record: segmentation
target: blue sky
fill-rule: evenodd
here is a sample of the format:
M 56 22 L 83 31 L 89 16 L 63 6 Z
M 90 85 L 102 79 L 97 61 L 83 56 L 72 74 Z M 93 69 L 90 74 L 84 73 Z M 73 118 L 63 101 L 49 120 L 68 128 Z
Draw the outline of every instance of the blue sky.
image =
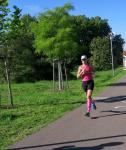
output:
M 125 39 L 126 42 L 126 18 L 125 16 L 126 0 L 9 0 L 9 6 L 12 10 L 12 6 L 15 5 L 22 9 L 22 13 L 25 14 L 29 14 L 33 16 L 38 14 L 39 12 L 43 12 L 47 10 L 48 9 L 52 9 L 58 6 L 63 6 L 65 3 L 70 2 L 73 4 L 74 8 L 70 13 L 74 15 L 85 15 L 88 17 L 92 17 L 99 16 L 103 19 L 108 19 L 108 22 L 113 32 L 117 34 L 121 34 L 123 36 L 121 37 Z M 126 46 L 125 47 L 126 49 Z

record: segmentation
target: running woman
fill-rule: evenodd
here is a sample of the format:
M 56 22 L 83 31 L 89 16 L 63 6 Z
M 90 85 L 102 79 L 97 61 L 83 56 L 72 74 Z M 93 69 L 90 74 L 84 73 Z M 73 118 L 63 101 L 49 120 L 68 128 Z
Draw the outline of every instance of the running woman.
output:
M 82 55 L 81 58 L 82 65 L 80 66 L 79 67 L 77 73 L 77 78 L 80 78 L 81 76 L 82 80 L 82 86 L 85 92 L 87 100 L 87 111 L 85 115 L 85 116 L 90 117 L 91 107 L 92 105 L 93 107 L 96 111 L 96 106 L 94 101 L 92 99 L 92 94 L 94 87 L 94 82 L 93 78 L 94 74 L 93 71 L 93 67 L 88 64 L 87 56 L 86 55 Z

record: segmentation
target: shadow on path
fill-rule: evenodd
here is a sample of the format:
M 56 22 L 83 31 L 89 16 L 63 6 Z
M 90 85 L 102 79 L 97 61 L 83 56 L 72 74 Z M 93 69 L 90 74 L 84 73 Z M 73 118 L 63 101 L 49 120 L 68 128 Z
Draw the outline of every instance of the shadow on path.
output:
M 90 118 L 92 119 L 96 119 L 106 117 L 110 117 L 115 116 L 122 115 L 126 114 L 126 111 L 115 111 L 110 110 L 106 111 L 100 111 L 103 112 L 107 112 L 108 113 L 109 112 L 113 114 L 104 115 L 93 117 Z
M 126 82 L 118 82 L 120 83 L 116 83 L 108 84 L 108 86 L 126 86 Z
M 73 146 L 67 146 L 51 149 L 54 150 L 101 150 L 105 147 L 117 146 L 123 144 L 123 142 L 109 142 L 111 143 L 106 143 L 95 146 L 89 147 L 76 147 L 72 145 Z M 109 149 L 109 148 L 108 147 L 108 149 Z
M 108 103 L 115 102 L 119 102 L 123 100 L 123 101 L 126 100 L 126 95 L 120 95 L 122 96 L 117 96 L 105 98 L 103 96 L 103 100 L 101 97 L 99 100 L 96 100 L 97 103 L 101 102 Z
M 40 145 L 28 146 L 24 147 L 20 147 L 7 149 L 8 150 L 22 150 L 23 148 L 23 150 L 35 148 L 37 149 L 37 148 L 50 146 L 64 144 L 78 143 L 82 142 L 91 141 L 104 139 L 108 139 L 121 137 L 125 137 L 126 135 L 126 134 L 122 134 L 122 135 L 109 136 L 105 137 L 101 137 L 88 139 L 86 139 L 71 141 L 63 142 L 53 143 Z M 122 144 L 124 143 L 118 142 L 114 142 L 116 143 L 111 144 L 113 143 L 108 143 L 99 145 L 99 147 L 102 147 L 106 145 L 114 145 L 112 146 Z M 83 150 L 89 150 L 85 148 L 86 149 L 83 148 Z M 71 149 L 65 149 L 68 150 L 73 150 Z M 78 148 L 77 150 L 79 150 Z M 94 148 L 93 150 L 95 150 Z M 97 150 L 99 150 L 98 148 Z

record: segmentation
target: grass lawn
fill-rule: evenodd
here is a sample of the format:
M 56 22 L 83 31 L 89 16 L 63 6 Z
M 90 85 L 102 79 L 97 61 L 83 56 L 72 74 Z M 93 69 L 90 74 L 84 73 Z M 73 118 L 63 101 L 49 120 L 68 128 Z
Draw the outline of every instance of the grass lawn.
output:
M 53 92 L 52 89 L 52 81 L 42 81 L 34 83 L 13 84 L 12 86 L 13 96 L 15 107 L 16 108 L 10 109 L 0 108 L 0 150 L 4 149 L 10 145 L 28 135 L 37 131 L 51 122 L 62 116 L 69 111 L 81 105 L 85 100 L 84 94 L 81 87 L 81 79 L 79 80 L 70 80 L 69 83 L 70 89 L 63 92 Z M 123 68 L 119 68 L 115 71 L 115 75 L 113 78 L 112 73 L 112 71 L 96 72 L 94 96 L 98 95 L 101 91 L 112 83 L 121 78 L 126 72 L 121 69 Z M 5 85 L 1 85 L 0 89 L 1 93 L 1 105 L 4 105 L 8 103 L 8 99 L 4 96 L 6 95 L 5 89 L 8 87 Z

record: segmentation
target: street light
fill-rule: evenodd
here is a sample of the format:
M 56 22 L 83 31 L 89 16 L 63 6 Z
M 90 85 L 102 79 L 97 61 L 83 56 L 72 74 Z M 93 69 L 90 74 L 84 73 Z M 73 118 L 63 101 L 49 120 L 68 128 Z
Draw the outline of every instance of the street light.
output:
M 111 53 L 112 61 L 112 65 L 113 77 L 115 73 L 114 67 L 113 54 L 113 47 L 112 42 L 114 37 L 114 33 L 110 32 L 109 34 L 111 46 Z

